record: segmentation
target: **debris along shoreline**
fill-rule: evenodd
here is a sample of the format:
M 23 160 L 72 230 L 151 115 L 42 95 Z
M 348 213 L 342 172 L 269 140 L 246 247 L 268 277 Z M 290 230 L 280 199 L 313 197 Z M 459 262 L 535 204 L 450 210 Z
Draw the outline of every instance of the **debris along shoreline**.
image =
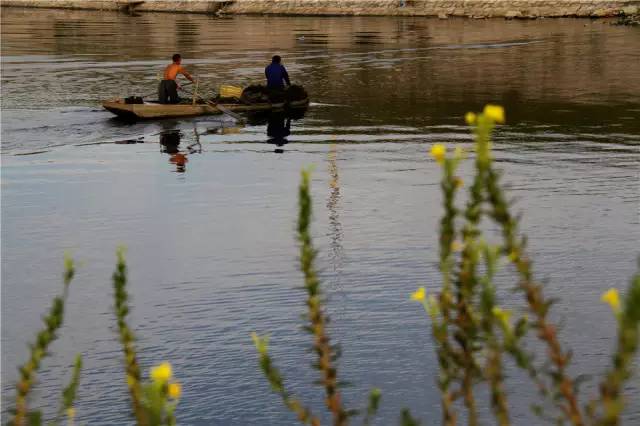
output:
M 178 1 L 170 0 L 2 0 L 1 5 L 5 7 L 24 7 L 123 11 L 128 13 L 147 12 L 171 12 L 219 14 L 267 14 L 290 15 L 340 15 L 417 16 L 486 18 L 495 17 L 522 19 L 542 17 L 598 17 L 627 16 L 637 14 L 640 9 L 640 0 L 182 0 Z

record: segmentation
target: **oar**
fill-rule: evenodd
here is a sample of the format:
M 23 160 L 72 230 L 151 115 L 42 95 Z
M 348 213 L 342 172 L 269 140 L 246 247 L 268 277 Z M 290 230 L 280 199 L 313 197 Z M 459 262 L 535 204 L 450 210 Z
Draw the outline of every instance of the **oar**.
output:
M 245 119 L 237 113 L 231 111 L 227 108 L 221 105 L 205 99 L 199 95 L 195 94 L 196 97 L 200 100 L 211 106 L 216 108 L 225 114 L 226 114 L 238 121 L 238 122 L 243 123 L 245 122 Z M 193 93 L 182 89 L 184 92 L 193 96 Z
M 220 104 L 216 104 L 212 102 L 204 100 L 208 103 L 208 104 L 214 106 L 224 113 L 232 117 L 241 123 L 244 123 L 245 121 L 244 117 L 243 117 L 236 113 L 231 111 L 227 108 L 223 106 Z

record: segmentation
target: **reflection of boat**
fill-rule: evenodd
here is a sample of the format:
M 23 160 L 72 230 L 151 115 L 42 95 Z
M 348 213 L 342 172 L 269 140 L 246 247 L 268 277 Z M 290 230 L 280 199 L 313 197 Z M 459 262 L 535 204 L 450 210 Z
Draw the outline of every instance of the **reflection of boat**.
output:
M 300 107 L 280 109 L 269 111 L 251 111 L 247 113 L 247 123 L 254 126 L 258 126 L 268 124 L 276 119 L 290 119 L 295 121 L 304 118 L 307 111 L 307 106 L 300 106 Z
M 214 103 L 208 104 L 204 103 L 166 104 L 161 104 L 152 102 L 136 103 L 128 103 L 123 99 L 113 99 L 101 103 L 104 108 L 122 118 L 135 119 L 154 119 L 176 117 L 185 117 L 222 114 L 222 110 L 218 109 Z M 220 105 L 226 109 L 235 112 L 278 111 L 293 109 L 307 108 L 310 100 L 306 99 L 293 101 L 286 103 L 261 103 L 253 104 L 231 103 L 221 103 Z

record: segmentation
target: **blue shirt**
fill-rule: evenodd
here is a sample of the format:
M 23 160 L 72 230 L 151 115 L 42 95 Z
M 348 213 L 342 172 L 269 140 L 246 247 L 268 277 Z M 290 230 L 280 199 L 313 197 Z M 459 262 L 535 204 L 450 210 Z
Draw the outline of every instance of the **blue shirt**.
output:
M 265 68 L 265 75 L 267 79 L 267 88 L 275 88 L 280 89 L 284 87 L 283 79 L 289 86 L 290 84 L 289 76 L 285 67 L 279 63 L 272 63 Z

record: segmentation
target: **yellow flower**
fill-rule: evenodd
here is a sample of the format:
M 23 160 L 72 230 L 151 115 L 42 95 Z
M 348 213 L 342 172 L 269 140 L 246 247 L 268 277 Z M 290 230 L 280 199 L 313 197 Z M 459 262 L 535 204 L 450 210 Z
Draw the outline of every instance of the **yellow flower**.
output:
M 507 310 L 504 310 L 496 306 L 495 305 L 492 309 L 492 314 L 506 327 L 508 327 L 510 318 L 511 316 L 511 311 Z
M 151 376 L 154 381 L 159 382 L 165 382 L 169 380 L 172 376 L 172 368 L 169 362 L 164 362 L 156 366 L 151 369 Z
M 497 123 L 505 123 L 505 118 L 504 107 L 497 105 L 487 104 L 484 109 L 484 115 L 492 120 Z
M 73 419 L 75 416 L 75 409 L 73 407 L 69 407 L 66 411 L 66 415 L 71 419 Z
M 476 114 L 472 112 L 467 112 L 465 116 L 465 120 L 468 125 L 472 125 L 476 123 L 476 118 L 477 120 Z
M 431 148 L 430 152 L 432 157 L 439 163 L 443 163 L 446 155 L 446 147 L 442 144 L 436 144 L 431 147 Z
M 177 399 L 180 397 L 181 393 L 181 385 L 178 383 L 170 383 L 168 387 L 168 393 L 169 397 L 173 399 Z
M 620 310 L 620 299 L 619 294 L 617 289 L 612 288 L 603 293 L 600 300 L 610 305 L 611 309 L 617 314 Z
M 451 244 L 451 248 L 450 246 L 451 251 L 455 252 L 459 252 L 463 250 L 464 246 L 465 245 L 456 240 L 454 240 Z
M 261 337 L 256 334 L 258 333 L 252 332 L 251 335 L 254 344 L 256 348 L 261 355 L 266 355 L 268 352 L 268 337 L 261 338 Z
M 411 300 L 412 300 L 420 302 L 425 302 L 426 292 L 424 287 L 420 287 L 414 292 L 410 295 Z

